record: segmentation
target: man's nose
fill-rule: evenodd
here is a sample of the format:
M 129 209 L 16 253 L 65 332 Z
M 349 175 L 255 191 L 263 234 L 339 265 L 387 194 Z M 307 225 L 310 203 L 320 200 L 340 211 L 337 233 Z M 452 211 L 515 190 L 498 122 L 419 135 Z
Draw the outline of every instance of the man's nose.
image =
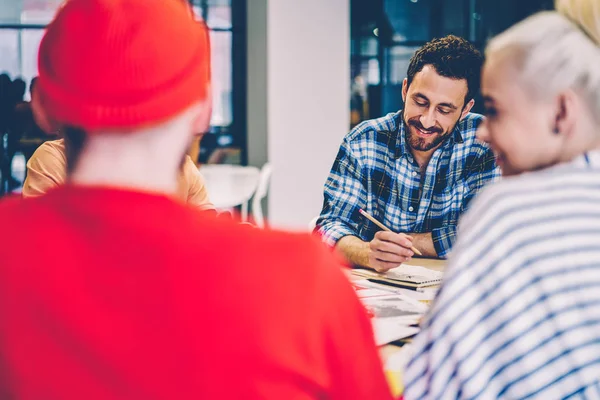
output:
M 425 129 L 429 129 L 435 126 L 435 114 L 433 109 L 430 109 L 420 116 L 420 120 L 421 124 Z

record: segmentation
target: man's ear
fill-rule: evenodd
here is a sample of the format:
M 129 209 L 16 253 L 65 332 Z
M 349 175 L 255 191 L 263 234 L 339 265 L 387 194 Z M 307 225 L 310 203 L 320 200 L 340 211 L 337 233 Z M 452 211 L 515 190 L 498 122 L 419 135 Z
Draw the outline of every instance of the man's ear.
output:
M 402 97 L 404 104 L 406 101 L 406 99 L 408 87 L 408 83 L 407 78 L 404 78 L 402 86 Z
M 464 106 L 462 113 L 461 114 L 460 120 L 464 119 L 466 116 L 471 110 L 475 103 L 475 101 L 476 100 L 472 99 Z

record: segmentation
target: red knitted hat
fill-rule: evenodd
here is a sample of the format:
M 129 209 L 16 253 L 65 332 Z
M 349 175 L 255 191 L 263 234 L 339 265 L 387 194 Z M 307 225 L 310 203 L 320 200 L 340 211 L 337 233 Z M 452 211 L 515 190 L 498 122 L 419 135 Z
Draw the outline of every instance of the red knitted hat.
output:
M 89 132 L 114 129 L 123 130 L 156 124 L 167 120 L 194 103 L 210 96 L 210 51 L 207 28 L 190 16 L 190 10 L 182 0 L 68 0 L 48 27 L 40 45 L 38 92 L 46 115 L 61 124 L 81 128 Z

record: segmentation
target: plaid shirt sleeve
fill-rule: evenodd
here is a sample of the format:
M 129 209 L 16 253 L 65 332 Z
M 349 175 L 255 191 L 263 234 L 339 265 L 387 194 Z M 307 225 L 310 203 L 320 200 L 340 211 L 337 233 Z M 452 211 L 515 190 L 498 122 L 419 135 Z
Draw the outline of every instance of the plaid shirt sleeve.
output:
M 342 237 L 352 235 L 360 237 L 359 232 L 359 225 L 357 221 L 358 212 L 359 208 L 365 208 L 367 200 L 367 194 L 360 158 L 352 148 L 347 136 L 341 145 L 328 178 L 325 184 L 323 209 L 317 223 L 317 229 L 324 242 L 333 248 Z
M 480 147 L 484 150 L 475 160 L 470 168 L 470 173 L 466 180 L 466 186 L 468 189 L 468 193 L 463 201 L 461 213 L 465 212 L 471 201 L 482 188 L 487 184 L 499 178 L 500 172 L 496 165 L 493 152 L 488 147 Z M 448 225 L 432 230 L 433 243 L 438 256 L 446 259 L 455 241 L 456 235 L 456 225 Z

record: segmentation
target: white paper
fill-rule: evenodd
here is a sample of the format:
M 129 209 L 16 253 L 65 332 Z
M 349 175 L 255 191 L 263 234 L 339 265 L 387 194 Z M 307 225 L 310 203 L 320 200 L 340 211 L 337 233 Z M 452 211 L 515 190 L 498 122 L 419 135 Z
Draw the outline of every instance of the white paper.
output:
M 372 321 L 376 344 L 380 346 L 405 338 L 415 335 L 419 331 L 418 327 L 407 326 L 405 319 L 401 318 L 373 318 Z
M 385 277 L 390 279 L 406 281 L 418 283 L 430 281 L 441 280 L 443 276 L 443 273 L 439 271 L 435 271 L 422 266 L 414 265 L 407 265 L 403 264 L 397 268 L 395 268 L 383 274 Z
M 387 296 L 370 297 L 362 298 L 361 300 L 365 306 L 373 312 L 375 317 L 380 318 L 404 318 L 407 322 L 409 324 L 418 322 L 426 311 L 428 307 L 424 304 L 414 300 L 405 297 L 399 294 L 391 294 Z
M 419 301 L 430 301 L 434 299 L 438 289 L 437 287 L 433 287 L 419 288 L 415 290 L 406 289 L 392 286 L 381 283 L 372 282 L 365 279 L 361 280 L 353 281 L 353 284 L 360 289 L 364 289 L 369 288 L 381 290 L 382 292 L 386 292 L 389 294 L 393 293 L 397 294 L 401 294 L 412 299 Z
M 356 290 L 356 294 L 357 294 L 359 298 L 377 297 L 380 296 L 389 296 L 390 292 L 389 291 L 372 288 L 363 288 L 365 289 L 360 289 Z

